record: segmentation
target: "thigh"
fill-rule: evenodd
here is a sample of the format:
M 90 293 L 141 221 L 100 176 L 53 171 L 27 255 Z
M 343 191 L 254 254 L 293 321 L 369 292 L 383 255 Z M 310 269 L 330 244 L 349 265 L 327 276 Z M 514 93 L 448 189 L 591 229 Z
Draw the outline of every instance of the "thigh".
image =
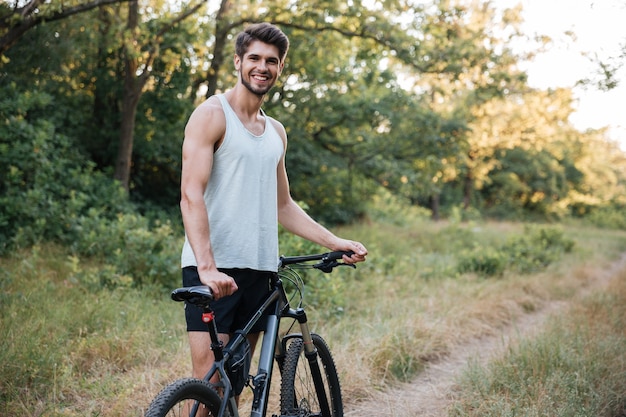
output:
M 234 330 L 243 328 L 251 317 L 256 313 L 258 309 L 266 299 L 270 291 L 270 279 L 274 273 L 265 271 L 246 270 L 242 274 L 240 281 L 243 288 L 242 297 L 239 304 L 237 313 L 234 318 L 233 322 Z M 266 324 L 267 313 L 266 311 L 252 329 L 250 333 L 257 333 L 265 330 Z

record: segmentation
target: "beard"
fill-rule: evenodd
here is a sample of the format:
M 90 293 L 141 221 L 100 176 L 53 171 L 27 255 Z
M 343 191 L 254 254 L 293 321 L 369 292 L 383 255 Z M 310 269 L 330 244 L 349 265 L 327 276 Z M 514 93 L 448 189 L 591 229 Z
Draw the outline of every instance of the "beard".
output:
M 243 85 L 252 93 L 258 96 L 258 97 L 262 97 L 269 92 L 272 87 L 273 87 L 274 83 L 272 83 L 266 87 L 260 88 L 254 87 L 251 82 L 244 78 L 240 70 L 240 78 Z

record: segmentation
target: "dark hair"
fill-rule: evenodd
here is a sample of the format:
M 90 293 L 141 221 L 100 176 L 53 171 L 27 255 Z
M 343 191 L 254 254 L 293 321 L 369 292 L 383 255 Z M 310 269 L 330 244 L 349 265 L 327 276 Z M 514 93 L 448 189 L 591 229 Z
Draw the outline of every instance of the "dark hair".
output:
M 279 55 L 281 62 L 285 59 L 289 46 L 289 42 L 288 38 L 280 29 L 273 25 L 268 23 L 258 23 L 249 26 L 237 36 L 236 43 L 236 53 L 239 57 L 243 57 L 252 41 L 256 40 L 278 47 Z

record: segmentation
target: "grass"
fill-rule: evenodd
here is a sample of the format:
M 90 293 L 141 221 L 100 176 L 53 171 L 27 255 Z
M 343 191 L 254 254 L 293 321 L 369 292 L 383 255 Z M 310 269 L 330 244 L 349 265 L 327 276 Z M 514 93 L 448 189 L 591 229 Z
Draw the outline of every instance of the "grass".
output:
M 136 408 L 134 415 L 139 415 L 140 404 L 132 404 L 145 388 L 136 383 L 142 379 L 147 380 L 145 386 L 163 383 L 175 374 L 160 368 L 159 363 L 167 354 L 179 349 L 184 331 L 177 322 L 181 312 L 171 308 L 163 295 L 156 291 L 124 289 L 91 291 L 73 276 L 70 261 L 61 249 L 53 247 L 43 248 L 36 247 L 31 250 L 3 260 L 0 330 L 4 336 L 0 341 L 0 416 L 35 416 L 43 414 L 57 416 L 90 415 L 124 415 L 123 407 L 118 414 L 110 414 L 121 402 L 126 409 Z M 137 375 L 147 371 L 150 375 Z
M 403 222 L 395 222 L 377 221 L 336 231 L 340 234 L 365 242 L 372 255 L 357 270 L 339 269 L 331 277 L 316 277 L 314 304 L 309 307 L 313 328 L 329 342 L 341 375 L 344 397 L 351 402 L 401 381 L 411 381 L 429 361 L 446 355 L 453 346 L 481 334 L 492 334 L 518 316 L 538 308 L 550 300 L 568 300 L 587 282 L 590 271 L 608 263 L 626 250 L 626 233 L 586 228 L 573 224 L 561 228 L 567 238 L 575 242 L 574 250 L 537 272 L 522 274 L 508 269 L 494 277 L 458 272 L 456 264 L 464 249 L 479 247 L 501 247 L 508 237 L 523 235 L 526 225 L 511 223 L 449 224 L 407 219 Z M 169 381 L 190 374 L 182 311 L 168 298 L 168 291 L 157 287 L 102 289 L 77 271 L 76 263 L 86 263 L 80 270 L 97 270 L 98 265 L 72 258 L 61 248 L 42 245 L 0 260 L 0 330 L 4 336 L 0 341 L 0 416 L 140 416 L 155 394 Z M 576 346 L 556 353 L 573 361 L 591 360 L 596 364 L 600 375 L 615 358 L 601 359 L 606 352 L 582 349 L 581 358 L 575 359 Z M 610 327 L 599 326 L 592 337 L 605 335 L 618 344 Z M 514 394 L 496 390 L 490 403 L 502 402 Z M 458 415 L 489 415 L 465 413 L 465 405 L 457 406 Z M 597 310 L 605 300 L 597 303 L 596 310 L 583 310 L 583 316 Z M 555 397 L 559 385 L 554 382 L 550 396 Z M 482 400 L 468 397 L 469 406 Z M 537 354 L 529 350 L 526 354 L 528 360 Z M 542 401 L 535 402 L 535 407 L 545 407 Z M 568 391 L 578 386 L 564 385 Z M 608 401 L 608 407 L 621 405 Z M 500 379 L 514 378 L 505 374 Z
M 579 417 L 594 416 L 623 416 L 626 411 L 626 380 L 624 376 L 626 372 L 626 286 L 626 268 L 607 290 L 594 293 L 563 315 L 554 317 L 545 332 L 530 340 L 523 340 L 519 345 L 515 346 L 502 358 L 493 362 L 487 367 L 470 367 L 465 373 L 461 385 L 462 394 L 450 411 L 451 416 L 556 416 Z

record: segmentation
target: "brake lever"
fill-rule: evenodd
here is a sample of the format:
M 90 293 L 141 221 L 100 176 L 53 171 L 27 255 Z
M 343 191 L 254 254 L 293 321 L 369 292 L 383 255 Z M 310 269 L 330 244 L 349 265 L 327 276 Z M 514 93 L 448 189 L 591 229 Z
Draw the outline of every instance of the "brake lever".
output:
M 339 262 L 335 260 L 334 260 L 330 262 L 321 262 L 313 266 L 315 267 L 315 268 L 320 270 L 325 273 L 330 273 L 335 267 L 342 266 L 348 266 L 353 268 L 356 269 L 356 265 L 343 262 Z

